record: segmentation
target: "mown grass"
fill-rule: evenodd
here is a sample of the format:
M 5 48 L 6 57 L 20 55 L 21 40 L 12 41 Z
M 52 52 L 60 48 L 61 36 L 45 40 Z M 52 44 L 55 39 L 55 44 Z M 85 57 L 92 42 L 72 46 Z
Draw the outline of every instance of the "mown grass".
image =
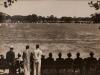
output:
M 99 57 L 100 55 L 100 29 L 97 28 L 100 26 L 99 24 L 69 24 L 65 23 L 61 24 L 60 23 L 56 24 L 57 23 L 49 24 L 34 24 L 30 23 L 20 24 L 22 23 L 16 24 L 12 24 L 8 23 L 10 24 L 1 24 L 0 31 L 0 48 L 1 48 L 0 52 L 4 54 L 9 50 L 9 45 L 13 44 L 17 53 L 22 51 L 25 50 L 25 45 L 28 44 L 31 46 L 31 50 L 33 50 L 35 48 L 35 44 L 38 43 L 39 43 L 46 56 L 49 52 L 53 52 L 54 53 L 54 57 L 57 57 L 57 55 L 60 51 L 61 52 L 63 53 L 63 57 L 67 57 L 67 55 L 65 55 L 69 52 L 72 52 L 74 57 L 76 52 L 78 52 L 82 53 L 81 57 L 87 57 L 89 52 L 92 51 L 96 53 L 96 57 Z

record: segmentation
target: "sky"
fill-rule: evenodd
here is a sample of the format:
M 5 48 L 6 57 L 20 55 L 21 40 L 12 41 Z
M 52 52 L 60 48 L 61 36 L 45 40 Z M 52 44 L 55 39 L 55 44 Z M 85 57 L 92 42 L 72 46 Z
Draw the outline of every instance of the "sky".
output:
M 78 17 L 88 17 L 92 14 L 96 12 L 99 12 L 100 10 L 98 10 L 98 11 L 93 8 L 89 7 L 88 2 L 91 0 L 20 0 L 19 2 L 19 0 L 11 6 L 7 8 L 3 8 L 5 7 L 2 5 L 0 5 L 0 12 L 3 12 L 8 14 L 12 16 L 15 15 L 28 15 L 35 14 L 43 16 L 48 16 L 53 15 L 57 17 L 65 16 Z M 3 3 L 2 0 L 0 0 L 0 3 Z

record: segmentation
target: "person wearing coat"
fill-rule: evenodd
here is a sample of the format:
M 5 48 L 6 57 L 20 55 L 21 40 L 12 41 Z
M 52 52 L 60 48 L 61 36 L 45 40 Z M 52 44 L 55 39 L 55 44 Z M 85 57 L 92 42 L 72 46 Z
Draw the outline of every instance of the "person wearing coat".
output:
M 33 52 L 34 64 L 34 75 L 41 75 L 41 62 L 42 50 L 40 49 L 38 44 L 37 43 L 36 48 Z

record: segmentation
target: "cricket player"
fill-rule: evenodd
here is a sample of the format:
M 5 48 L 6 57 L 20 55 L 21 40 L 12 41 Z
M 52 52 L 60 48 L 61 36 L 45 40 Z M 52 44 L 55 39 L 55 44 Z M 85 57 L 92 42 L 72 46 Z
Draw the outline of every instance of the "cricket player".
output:
M 42 53 L 41 49 L 40 49 L 38 44 L 37 43 L 36 48 L 33 52 L 34 64 L 34 75 L 41 75 L 41 59 Z
M 30 53 L 29 49 L 30 51 L 29 46 L 28 44 L 26 47 L 26 49 L 23 53 L 23 57 L 24 65 L 24 75 L 30 75 Z

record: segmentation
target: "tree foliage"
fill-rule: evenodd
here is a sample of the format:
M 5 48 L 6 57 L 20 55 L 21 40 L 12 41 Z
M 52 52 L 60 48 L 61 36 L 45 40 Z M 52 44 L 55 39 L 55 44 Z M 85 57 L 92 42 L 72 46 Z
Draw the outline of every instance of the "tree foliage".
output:
M 17 15 L 11 16 L 3 13 L 1 14 L 0 15 L 0 22 L 4 22 L 17 23 L 76 23 L 85 22 L 89 21 L 87 22 L 91 21 L 91 18 L 89 17 L 68 17 L 64 16 L 59 18 L 53 15 L 47 16 L 48 17 L 42 16 L 39 15 L 39 16 L 35 14 L 25 16 Z
M 97 0 L 97 2 L 94 2 L 92 1 L 88 3 L 90 7 L 94 7 L 96 9 L 94 10 L 99 10 L 100 8 L 100 1 Z
M 95 23 L 100 23 L 100 14 L 98 13 L 94 13 L 96 14 L 92 14 L 91 17 L 92 21 Z

